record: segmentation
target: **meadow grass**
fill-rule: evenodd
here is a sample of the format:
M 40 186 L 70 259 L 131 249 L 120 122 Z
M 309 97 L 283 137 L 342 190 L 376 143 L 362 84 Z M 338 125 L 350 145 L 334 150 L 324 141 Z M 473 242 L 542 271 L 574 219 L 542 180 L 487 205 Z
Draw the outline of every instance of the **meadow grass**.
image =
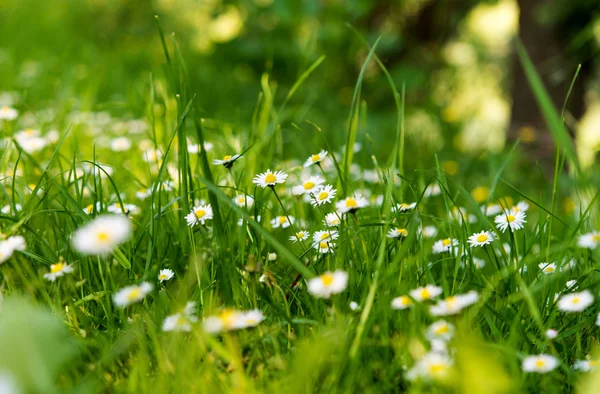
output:
M 332 145 L 331 136 L 306 116 L 289 116 L 288 106 L 326 57 L 316 58 L 284 95 L 278 94 L 269 74 L 264 74 L 254 113 L 250 119 L 216 119 L 203 112 L 194 99 L 205 92 L 191 91 L 184 57 L 175 40 L 165 36 L 157 18 L 165 65 L 150 76 L 142 105 L 127 104 L 113 115 L 79 109 L 66 97 L 51 101 L 52 122 L 36 117 L 30 130 L 25 128 L 24 105 L 18 118 L 0 123 L 3 136 L 0 229 L 5 242 L 23 235 L 26 248 L 1 249 L 2 314 L 0 320 L 0 385 L 16 384 L 22 392 L 200 392 L 204 393 L 307 392 L 463 392 L 467 393 L 568 392 L 595 393 L 598 377 L 581 369 L 594 369 L 599 307 L 595 302 L 577 312 L 561 305 L 562 296 L 587 290 L 597 298 L 599 251 L 596 178 L 581 171 L 558 112 L 553 108 L 522 46 L 519 52 L 558 148 L 552 179 L 524 164 L 517 142 L 502 155 L 420 157 L 407 148 L 404 131 L 405 87 L 398 87 L 376 54 L 377 42 L 370 46 L 357 80 L 344 130 L 345 147 Z M 380 67 L 390 86 L 389 96 L 397 110 L 396 128 L 388 133 L 387 157 L 374 157 L 369 137 L 360 129 L 369 120 L 361 91 L 364 73 L 370 63 Z M 73 238 L 85 225 L 105 216 L 127 218 L 134 231 L 108 253 L 84 251 Z M 301 196 L 291 194 L 292 187 L 302 185 L 310 174 L 337 189 L 336 199 L 315 207 L 311 203 L 320 190 Z M 288 173 L 285 182 L 262 188 L 252 180 L 269 169 Z M 494 218 L 517 214 L 525 211 L 524 227 L 500 231 Z M 470 247 L 469 237 L 487 230 L 493 242 Z M 125 290 L 123 302 L 115 298 L 121 289 L 146 282 L 153 285 L 148 295 L 138 289 Z M 323 229 L 335 234 L 323 247 L 311 235 Z M 187 215 L 194 221 L 207 217 L 193 214 L 209 204 L 213 217 L 189 226 Z M 348 280 L 331 288 L 334 271 L 345 271 Z M 312 237 L 294 243 L 289 238 L 300 231 L 308 231 Z M 302 166 L 322 149 L 327 151 L 316 165 Z M 101 231 L 110 238 L 121 226 L 117 221 Z M 84 239 L 85 247 L 101 247 L 103 239 Z M 173 270 L 174 277 L 159 282 L 160 270 Z M 340 222 L 328 228 L 323 221 L 329 213 Z M 549 355 L 528 368 L 528 356 Z M 132 145 L 123 150 L 116 139 L 125 137 Z M 434 284 L 430 296 L 419 287 Z M 227 165 L 213 165 L 211 160 L 223 158 Z M 233 163 L 224 157 L 241 154 Z M 358 209 L 362 195 L 368 205 Z M 234 197 L 247 197 L 241 205 Z M 435 253 L 438 241 L 444 249 Z

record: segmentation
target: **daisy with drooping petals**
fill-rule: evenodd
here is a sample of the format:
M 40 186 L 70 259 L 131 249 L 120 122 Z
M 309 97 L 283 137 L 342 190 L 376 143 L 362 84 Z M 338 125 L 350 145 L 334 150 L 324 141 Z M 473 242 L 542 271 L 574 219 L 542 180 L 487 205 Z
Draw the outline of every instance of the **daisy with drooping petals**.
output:
M 285 182 L 288 176 L 289 175 L 281 171 L 276 171 L 274 172 L 269 169 L 264 173 L 256 175 L 253 179 L 253 183 L 263 188 L 269 187 L 273 187 L 277 184 L 281 184 Z
M 51 265 L 50 268 L 50 272 L 45 274 L 44 273 L 44 278 L 50 280 L 50 281 L 54 281 L 59 277 L 64 276 L 65 274 L 73 272 L 73 268 L 69 265 L 63 262 L 64 261 L 59 261 L 59 262 Z
M 219 313 L 219 314 L 207 317 L 203 322 L 203 326 L 206 332 L 211 333 L 217 333 L 250 327 L 254 327 L 264 320 L 264 316 L 260 310 L 253 310 L 245 312 L 231 309 L 225 309 Z
M 161 283 L 169 280 L 173 278 L 174 277 L 174 273 L 172 270 L 168 269 L 163 269 L 159 271 L 158 279 Z
M 240 194 L 240 195 L 235 196 L 233 200 L 236 205 L 243 208 L 248 206 L 248 208 L 252 207 L 254 203 L 254 199 L 252 196 Z
M 558 309 L 564 312 L 581 312 L 588 308 L 594 301 L 594 297 L 589 290 L 584 290 L 584 291 L 567 294 L 560 297 L 557 304 Z
M 524 358 L 522 364 L 522 368 L 524 372 L 530 372 L 545 373 L 549 372 L 553 370 L 558 366 L 559 362 L 554 356 L 546 354 L 539 354 L 541 355 L 528 356 Z
M 525 216 L 526 218 L 525 211 L 509 211 L 511 212 L 501 214 L 495 217 L 494 221 L 500 231 L 505 232 L 509 227 L 513 232 L 524 228 L 523 224 L 526 223 Z
M 327 241 L 321 241 L 319 242 L 314 244 L 315 249 L 321 254 L 332 253 L 334 252 L 335 243 Z
M 206 220 L 210 220 L 213 219 L 213 211 L 211 205 L 207 203 L 207 205 L 194 206 L 192 210 L 189 214 L 185 216 L 188 226 L 193 227 L 199 223 L 204 225 Z
M 442 288 L 438 286 L 432 285 L 427 285 L 424 287 L 420 287 L 409 292 L 410 296 L 417 301 L 421 302 L 432 299 L 438 296 L 442 293 Z
M 344 291 L 347 285 L 348 275 L 345 271 L 337 270 L 334 272 L 326 272 L 320 276 L 308 280 L 307 287 L 309 293 L 318 298 L 328 298 L 334 294 L 338 294 Z
M 588 372 L 594 370 L 596 370 L 599 366 L 600 368 L 600 360 L 595 360 L 591 359 L 593 360 L 576 360 L 573 365 L 573 369 L 583 372 Z
M 302 184 L 293 187 L 291 192 L 295 195 L 310 194 L 317 192 L 320 189 L 322 184 L 324 183 L 324 179 L 318 176 L 312 176 L 302 181 Z
M 344 214 L 341 212 L 334 212 L 327 214 L 325 217 L 324 222 L 327 227 L 336 227 L 340 225 L 342 219 L 344 219 Z
M 432 250 L 433 254 L 439 254 L 444 252 L 448 252 L 459 245 L 459 241 L 456 239 L 451 238 L 447 238 L 445 239 L 436 241 L 433 245 Z
M 403 238 L 408 236 L 408 231 L 404 228 L 398 228 L 394 229 L 390 229 L 387 234 L 386 236 L 389 238 L 398 239 Z
M 187 315 L 183 313 L 178 313 L 173 315 L 167 316 L 164 320 L 162 326 L 162 330 L 166 332 L 180 331 L 185 332 L 190 332 L 192 329 L 192 324 L 198 321 L 197 317 L 193 315 Z
M 326 185 L 315 192 L 311 194 L 313 198 L 311 202 L 313 206 L 317 206 L 330 203 L 335 197 L 337 190 L 333 189 L 333 185 Z
M 113 300 L 116 306 L 124 308 L 129 305 L 140 301 L 144 299 L 147 294 L 151 292 L 153 288 L 152 284 L 147 282 L 143 282 L 139 285 L 135 285 L 126 287 L 120 290 L 113 296 Z
M 595 231 L 586 234 L 580 235 L 578 239 L 578 246 L 584 248 L 593 249 L 597 248 L 600 243 L 600 232 Z
M 396 297 L 392 300 L 391 305 L 392 309 L 401 310 L 407 309 L 413 305 L 413 300 L 409 297 L 405 295 L 397 297 Z
M 348 213 L 348 212 L 352 213 L 356 211 L 361 208 L 367 207 L 369 204 L 367 199 L 363 196 L 355 195 L 356 196 L 349 197 L 343 200 L 336 203 L 336 209 L 343 213 Z
M 276 216 L 276 217 L 272 219 L 270 223 L 271 223 L 272 228 L 288 228 L 292 224 L 295 222 L 295 218 L 291 216 Z
M 495 237 L 493 233 L 489 231 L 481 231 L 480 233 L 476 233 L 472 235 L 468 238 L 468 241 L 471 247 L 482 246 L 489 244 L 493 241 L 494 241 Z
M 289 239 L 295 243 L 301 241 L 305 240 L 310 236 L 310 232 L 302 230 L 297 232 L 295 232 L 297 233 L 289 238 Z
M 462 309 L 475 303 L 478 301 L 479 297 L 478 293 L 474 291 L 471 291 L 467 293 L 454 296 L 447 297 L 446 299 L 440 301 L 435 305 L 430 306 L 430 313 L 434 316 L 440 316 L 453 315 L 459 313 Z
M 222 165 L 226 168 L 228 169 L 232 167 L 235 161 L 237 161 L 241 156 L 238 154 L 234 155 L 226 155 L 221 159 L 214 159 L 212 163 L 214 165 Z
M 75 233 L 72 239 L 72 244 L 77 251 L 83 254 L 94 255 L 105 255 L 109 253 L 120 244 L 126 241 L 130 238 L 132 230 L 131 222 L 127 217 L 112 215 L 98 216 L 92 221 L 79 228 Z
M 312 155 L 304 162 L 304 167 L 308 167 L 314 164 L 318 164 L 326 158 L 328 154 L 328 152 L 324 150 L 322 150 L 317 154 Z

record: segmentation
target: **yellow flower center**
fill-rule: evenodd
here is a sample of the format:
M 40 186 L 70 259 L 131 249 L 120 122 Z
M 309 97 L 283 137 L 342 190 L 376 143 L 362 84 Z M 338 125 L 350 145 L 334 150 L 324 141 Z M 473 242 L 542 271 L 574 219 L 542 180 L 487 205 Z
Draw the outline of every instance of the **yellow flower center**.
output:
M 93 204 L 91 204 L 87 206 L 86 209 L 87 212 L 90 213 L 93 211 Z
M 299 240 L 300 239 L 304 237 L 304 232 L 298 232 L 297 234 L 296 232 L 296 236 Z
M 477 236 L 476 240 L 481 243 L 486 241 L 488 240 L 488 236 L 485 234 L 481 234 Z
M 25 134 L 27 134 L 29 136 L 33 135 L 35 132 L 35 130 L 31 129 L 27 129 L 25 130 Z
M 239 197 L 238 199 L 238 203 L 245 203 L 245 198 L 243 197 Z
M 457 304 L 457 300 L 456 297 L 452 296 L 451 296 L 447 298 L 446 299 L 445 301 L 448 306 L 448 307 L 452 307 Z
M 234 324 L 236 315 L 235 311 L 231 309 L 225 309 L 220 313 L 219 318 L 224 326 L 226 327 L 230 327 Z
M 311 156 L 311 160 L 313 163 L 319 161 L 321 159 L 319 154 L 316 154 Z
M 450 332 L 448 324 L 442 324 L 434 330 L 435 334 L 438 335 L 442 335 Z
M 194 216 L 195 214 L 196 218 L 200 219 L 206 215 L 206 211 L 201 209 L 194 211 Z
M 331 223 L 333 225 L 337 225 L 341 222 L 340 221 L 337 217 L 333 219 L 332 218 Z
M 592 238 L 595 242 L 600 242 L 600 235 L 593 235 Z
M 319 195 L 318 194 L 318 199 L 321 200 L 325 200 L 329 195 L 329 193 L 325 191 L 321 191 Z
M 280 216 L 278 220 L 280 224 L 285 224 L 287 222 L 287 218 L 283 216 Z
M 322 240 L 326 239 L 330 237 L 330 234 L 329 233 L 325 233 L 321 235 L 320 238 Z
M 572 303 L 574 304 L 578 304 L 580 302 L 580 298 L 578 297 L 576 297 L 572 299 Z
M 451 244 L 451 240 L 448 238 L 449 239 L 444 239 L 442 242 L 443 246 L 449 246 Z
M 141 293 L 141 289 L 137 288 L 135 288 L 131 290 L 127 296 L 127 298 L 130 302 L 131 301 L 135 300 L 140 297 Z
M 554 267 L 550 266 L 546 267 L 544 270 L 547 272 L 553 272 L 555 271 Z
M 420 292 L 420 295 L 422 299 L 429 299 L 431 297 L 431 293 L 429 292 L 427 288 L 423 288 Z
M 400 209 L 407 209 L 409 208 L 409 204 L 403 203 L 400 204 Z
M 429 367 L 429 372 L 431 376 L 438 376 L 443 373 L 444 373 L 447 368 L 445 364 L 441 364 L 437 363 L 435 364 L 431 364 Z
M 62 271 L 64 267 L 64 264 L 62 263 L 55 263 L 57 264 L 52 264 L 50 269 L 53 274 L 57 273 Z
M 274 174 L 270 173 L 265 176 L 265 183 L 270 184 L 274 184 L 277 180 L 276 176 Z
M 3 106 L 2 109 L 2 111 L 8 111 L 9 109 L 9 107 L 7 106 Z
M 167 275 L 165 274 L 160 274 L 159 276 L 159 280 L 165 280 L 167 279 Z
M 544 367 L 546 363 L 545 362 L 544 360 L 539 359 L 535 362 L 535 366 L 539 368 L 540 368 Z
M 515 216 L 513 215 L 507 215 L 507 222 L 510 222 L 508 223 L 515 221 Z
M 109 237 L 108 233 L 104 232 L 99 232 L 97 235 L 97 237 L 98 241 L 102 242 L 106 242 L 109 238 Z
M 309 190 L 315 187 L 315 183 L 310 181 L 308 181 L 304 183 L 303 186 L 305 190 Z
M 400 228 L 395 231 L 400 235 L 403 236 L 407 237 L 406 236 L 408 235 L 408 231 L 407 230 L 403 228 Z
M 357 201 L 353 198 L 348 198 L 346 201 L 346 207 L 351 208 L 356 208 L 358 206 Z
M 232 156 L 228 155 L 226 155 L 223 157 L 223 161 L 227 161 L 231 160 Z
M 412 304 L 412 300 L 409 297 L 405 296 L 401 296 L 400 299 L 400 303 L 405 306 Z
M 333 283 L 333 279 L 334 279 L 333 275 L 328 273 L 326 273 L 321 276 L 321 280 L 324 286 L 329 286 Z
M 323 241 L 321 243 L 320 241 L 319 247 L 320 245 L 320 249 L 327 249 L 328 247 L 328 243 Z

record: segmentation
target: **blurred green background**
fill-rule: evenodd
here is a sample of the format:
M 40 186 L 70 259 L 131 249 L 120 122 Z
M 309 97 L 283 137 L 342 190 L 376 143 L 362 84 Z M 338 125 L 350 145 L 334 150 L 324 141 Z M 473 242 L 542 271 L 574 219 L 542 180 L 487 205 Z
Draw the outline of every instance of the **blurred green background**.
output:
M 52 106 L 53 100 L 70 100 L 77 110 L 106 110 L 112 114 L 145 116 L 151 77 L 162 78 L 163 55 L 153 15 L 160 15 L 167 35 L 174 34 L 186 61 L 192 88 L 206 116 L 234 125 L 249 123 L 261 90 L 261 78 L 266 74 L 277 103 L 281 103 L 296 79 L 322 55 L 327 57 L 296 94 L 280 117 L 285 127 L 308 120 L 318 124 L 336 146 L 342 145 L 354 84 L 369 50 L 348 25 L 352 25 L 371 45 L 381 36 L 377 52 L 399 88 L 406 85 L 408 146 L 424 158 L 435 152 L 464 152 L 475 155 L 485 152 L 500 152 L 512 139 L 521 138 L 523 149 L 536 160 L 553 160 L 552 144 L 515 54 L 515 38 L 520 35 L 559 110 L 562 106 L 578 64 L 583 64 L 567 107 L 566 122 L 574 137 L 583 166 L 591 166 L 600 147 L 600 102 L 598 97 L 597 60 L 600 38 L 600 14 L 597 0 L 394 0 L 387 1 L 361 0 L 237 0 L 3 0 L 0 4 L 0 90 L 19 94 L 0 94 L 0 105 L 18 99 L 21 108 L 36 112 Z M 367 70 L 362 93 L 368 121 L 360 127 L 372 140 L 374 153 L 384 156 L 395 127 L 395 111 L 392 93 L 380 69 L 372 61 Z

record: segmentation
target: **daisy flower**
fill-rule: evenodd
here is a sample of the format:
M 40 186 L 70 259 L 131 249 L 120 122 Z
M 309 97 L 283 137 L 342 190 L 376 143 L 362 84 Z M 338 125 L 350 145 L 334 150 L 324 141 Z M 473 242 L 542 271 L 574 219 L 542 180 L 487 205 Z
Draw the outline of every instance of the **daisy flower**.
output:
M 286 228 L 290 227 L 290 221 L 292 225 L 295 221 L 295 217 L 289 216 L 289 220 L 288 221 L 288 216 L 277 216 L 270 221 L 272 227 L 275 228 Z
M 368 207 L 368 201 L 365 197 L 356 195 L 355 196 L 349 197 L 343 200 L 336 203 L 336 209 L 340 212 L 344 213 L 348 213 L 348 212 L 352 213 L 356 211 L 361 208 Z
M 395 229 L 390 229 L 387 234 L 386 236 L 389 238 L 399 239 L 408 236 L 408 231 L 404 228 L 397 228 Z
M 427 285 L 424 287 L 420 287 L 409 292 L 410 296 L 417 301 L 421 302 L 432 299 L 438 296 L 442 293 L 442 288 L 434 285 Z
M 558 360 L 554 356 L 546 354 L 542 354 L 538 355 L 528 356 L 523 359 L 522 366 L 523 372 L 529 372 L 546 373 L 551 371 L 555 369 L 558 365 Z
M 525 218 L 526 216 L 524 211 L 511 211 L 508 213 L 499 215 L 495 217 L 494 221 L 500 231 L 505 232 L 509 226 L 512 232 L 522 229 L 524 226 L 522 225 L 526 222 Z
M 199 223 L 204 225 L 206 220 L 210 220 L 213 219 L 213 211 L 211 205 L 207 204 L 208 205 L 203 205 L 195 206 L 189 214 L 185 216 L 188 226 L 192 227 Z
M 316 242 L 314 246 L 317 251 L 322 254 L 329 253 L 329 252 L 333 253 L 333 250 L 335 246 L 335 243 L 326 241 L 321 241 L 317 243 Z
M 178 313 L 173 315 L 167 316 L 164 320 L 162 326 L 162 330 L 165 332 L 171 332 L 175 331 L 190 332 L 192 329 L 192 324 L 198 321 L 197 317 L 193 315 L 188 315 L 184 313 Z
M 325 216 L 324 222 L 327 227 L 336 227 L 340 225 L 342 219 L 344 219 L 344 214 L 341 212 L 332 212 L 334 213 L 330 213 Z
M 445 239 L 439 240 L 434 243 L 432 248 L 432 252 L 435 254 L 439 254 L 444 252 L 448 252 L 454 248 L 455 247 L 459 245 L 459 241 L 456 239 L 451 238 L 447 238 Z
M 152 193 L 152 188 L 143 188 L 139 190 L 135 193 L 135 194 L 138 199 L 145 199 L 151 195 Z
M 545 335 L 547 339 L 551 340 L 555 339 L 558 335 L 558 331 L 554 329 L 548 329 L 545 331 Z
M 159 271 L 159 273 L 158 278 L 159 282 L 164 282 L 169 280 L 173 278 L 174 277 L 174 273 L 172 270 L 168 269 L 163 269 Z
M 334 294 L 338 294 L 344 291 L 347 285 L 348 279 L 348 272 L 337 270 L 334 272 L 326 272 L 320 276 L 308 280 L 307 287 L 309 293 L 318 298 L 328 298 Z
M 543 273 L 547 275 L 550 274 L 555 273 L 557 269 L 556 264 L 557 263 L 541 263 L 538 265 L 540 269 L 541 269 Z
M 0 120 L 12 121 L 12 120 L 16 119 L 18 115 L 18 111 L 8 106 L 3 106 L 1 107 L 0 108 Z
M 595 249 L 600 243 L 600 232 L 595 231 L 590 233 L 584 234 L 579 236 L 578 241 L 578 246 L 582 248 Z
M 444 320 L 439 320 L 428 327 L 426 334 L 426 338 L 430 341 L 437 340 L 441 340 L 446 342 L 451 340 L 454 334 L 455 329 L 453 325 L 449 323 Z
M 333 189 L 333 185 L 326 185 L 315 192 L 311 194 L 313 198 L 311 202 L 313 206 L 317 206 L 330 203 L 335 197 L 337 190 Z
M 328 154 L 328 152 L 324 150 L 322 150 L 317 154 L 312 155 L 304 162 L 304 167 L 308 167 L 314 164 L 317 164 L 324 160 Z
M 407 372 L 406 378 L 409 380 L 416 380 L 420 379 L 429 380 L 444 380 L 450 376 L 451 370 L 453 364 L 450 358 L 446 354 L 439 352 L 429 352 L 416 363 L 414 367 Z
M 108 212 L 116 214 L 123 214 L 127 215 L 132 214 L 134 215 L 140 212 L 140 208 L 133 204 L 125 204 L 121 205 L 120 203 L 115 203 L 110 205 L 106 208 Z
M 228 169 L 232 167 L 235 161 L 237 161 L 241 156 L 238 154 L 236 154 L 232 156 L 230 155 L 226 155 L 221 159 L 214 159 L 212 163 L 214 165 L 222 165 L 226 168 Z
M 313 236 L 313 242 L 315 243 L 324 242 L 330 242 L 330 241 L 338 239 L 338 232 L 334 230 L 332 231 L 327 230 L 325 231 L 316 231 Z
M 491 203 L 486 206 L 485 205 L 481 207 L 482 212 L 487 216 L 490 216 L 497 215 L 503 212 L 503 207 L 499 204 L 497 204 Z
M 320 189 L 322 184 L 324 183 L 324 179 L 318 176 L 312 176 L 302 181 L 302 184 L 292 187 L 292 193 L 295 195 L 300 195 L 307 194 L 309 195 L 316 192 Z
M 573 365 L 573 369 L 583 372 L 588 372 L 594 370 L 596 370 L 600 365 L 600 361 L 598 360 L 576 360 Z
M 132 231 L 131 221 L 127 217 L 112 215 L 105 215 L 96 218 L 78 229 L 72 238 L 72 243 L 75 249 L 82 254 L 91 255 L 105 255 L 109 253 L 120 244 L 126 241 L 130 238 Z
M 126 151 L 130 149 L 132 145 L 131 141 L 126 137 L 119 137 L 112 139 L 110 142 L 110 149 L 115 152 L 121 152 Z
M 203 326 L 206 332 L 211 333 L 217 333 L 250 327 L 254 327 L 264 320 L 264 316 L 260 310 L 253 310 L 245 312 L 231 309 L 225 309 L 219 313 L 219 314 L 207 317 L 203 322 Z
M 69 273 L 73 272 L 73 268 L 69 265 L 61 261 L 58 261 L 60 262 L 51 265 L 50 268 L 50 273 L 47 273 L 43 275 L 45 279 L 47 279 L 51 281 L 55 281 L 57 278 Z
M 116 306 L 123 308 L 129 305 L 140 301 L 144 299 L 147 294 L 151 292 L 153 288 L 152 284 L 147 282 L 143 282 L 139 285 L 135 285 L 126 287 L 120 290 L 113 296 L 113 300 Z
M 391 305 L 392 309 L 401 310 L 406 309 L 412 306 L 413 302 L 411 298 L 405 295 L 397 297 L 396 297 L 392 300 Z
M 432 184 L 427 186 L 424 192 L 424 197 L 429 197 L 436 196 L 441 194 L 441 189 L 439 185 L 437 184 Z
M 254 202 L 254 198 L 248 195 L 246 195 L 240 194 L 233 198 L 233 202 L 238 206 L 243 208 L 247 207 L 249 208 L 253 206 Z
M 583 290 L 585 291 L 566 294 L 561 296 L 557 303 L 557 307 L 560 311 L 567 312 L 581 312 L 588 308 L 594 301 L 594 297 L 589 290 Z
M 273 172 L 269 169 L 264 173 L 256 175 L 253 179 L 253 183 L 263 188 L 269 187 L 273 187 L 277 184 L 281 184 L 285 182 L 288 176 L 289 175 L 281 171 L 277 171 Z
M 467 293 L 449 297 L 440 301 L 435 305 L 430 306 L 430 313 L 434 316 L 440 316 L 453 315 L 459 313 L 462 309 L 475 303 L 478 301 L 479 297 L 478 293 L 474 291 L 471 291 Z
M 482 231 L 482 232 L 471 235 L 468 239 L 468 241 L 471 247 L 482 246 L 484 246 L 491 243 L 495 238 L 493 233 L 489 231 Z
M 297 232 L 295 232 L 297 233 L 289 238 L 289 239 L 295 243 L 301 241 L 305 240 L 310 236 L 310 232 L 302 230 Z
M 519 201 L 516 205 L 511 208 L 512 211 L 519 212 L 524 212 L 528 211 L 529 207 L 529 204 L 525 201 Z
M 431 238 L 435 237 L 438 233 L 438 231 L 436 227 L 434 226 L 426 226 L 422 228 L 421 232 L 424 238 Z
M 400 203 L 398 204 L 394 207 L 392 207 L 392 212 L 403 212 L 411 210 L 415 208 L 416 206 L 416 202 L 414 202 L 409 204 L 407 203 Z

